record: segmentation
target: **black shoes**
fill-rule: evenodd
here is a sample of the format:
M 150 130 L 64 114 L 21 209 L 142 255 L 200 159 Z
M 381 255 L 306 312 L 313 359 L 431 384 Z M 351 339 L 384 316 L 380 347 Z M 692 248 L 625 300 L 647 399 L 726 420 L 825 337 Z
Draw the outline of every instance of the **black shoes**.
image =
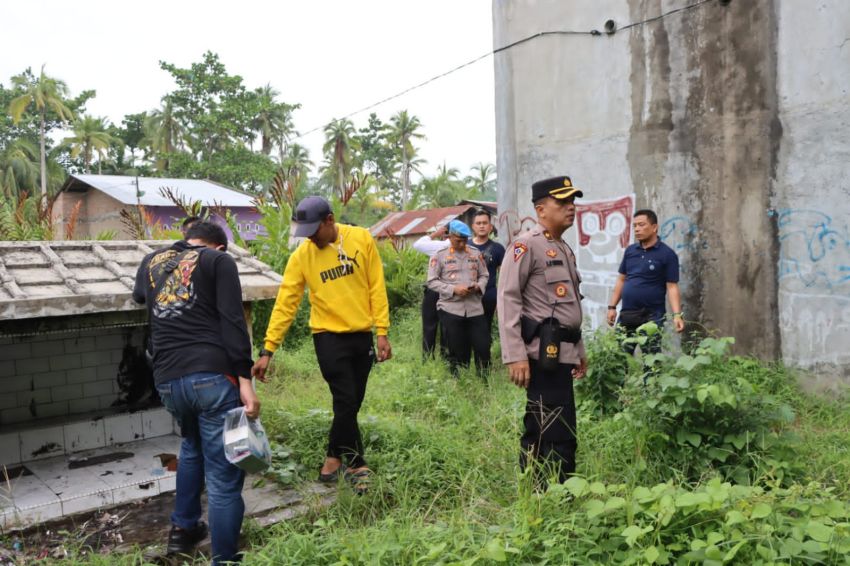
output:
M 207 536 L 208 530 L 206 523 L 200 520 L 193 530 L 185 530 L 172 526 L 168 539 L 167 552 L 168 555 L 182 554 L 191 554 L 197 544 Z

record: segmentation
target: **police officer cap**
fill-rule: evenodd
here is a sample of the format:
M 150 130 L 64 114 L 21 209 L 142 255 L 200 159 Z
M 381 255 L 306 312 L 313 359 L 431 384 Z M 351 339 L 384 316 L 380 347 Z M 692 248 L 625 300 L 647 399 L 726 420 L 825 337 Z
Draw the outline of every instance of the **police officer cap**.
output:
M 558 176 L 538 181 L 532 184 L 532 203 L 546 197 L 552 197 L 558 199 L 565 199 L 574 196 L 578 198 L 583 197 L 583 192 L 577 188 L 573 186 L 569 176 Z
M 472 236 L 470 228 L 463 222 L 459 220 L 454 220 L 449 223 L 448 228 L 449 233 L 459 236 L 468 238 Z
M 319 196 L 308 196 L 301 200 L 298 204 L 294 212 L 292 220 L 297 224 L 294 235 L 296 237 L 310 237 L 314 235 L 318 229 L 321 223 L 331 212 L 330 205 L 327 200 Z

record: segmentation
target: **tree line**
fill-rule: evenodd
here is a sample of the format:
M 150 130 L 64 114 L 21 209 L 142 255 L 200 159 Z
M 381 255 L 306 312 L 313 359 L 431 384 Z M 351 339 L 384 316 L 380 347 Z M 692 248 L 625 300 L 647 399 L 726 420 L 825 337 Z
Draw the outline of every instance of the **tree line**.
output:
M 425 139 L 423 123 L 414 115 L 403 109 L 384 121 L 373 112 L 359 128 L 350 118 L 334 119 L 324 127 L 325 142 L 317 162 L 299 142 L 294 116 L 301 104 L 285 102 L 270 84 L 250 89 L 239 75 L 230 74 L 216 53 L 206 52 L 200 61 L 183 68 L 161 60 L 158 66 L 173 77 L 176 87 L 162 97 L 160 107 L 125 115 L 119 125 L 88 113 L 85 106 L 97 93 L 87 89 L 73 97 L 64 80 L 28 69 L 12 77 L 8 87 L 0 83 L 0 189 L 9 201 L 28 195 L 48 196 L 56 193 L 69 172 L 209 179 L 262 197 L 276 184 L 285 186 L 292 199 L 311 193 L 323 194 L 347 206 L 349 216 L 362 223 L 371 223 L 389 211 L 454 205 L 461 198 L 495 200 L 495 166 L 480 162 L 464 175 L 456 168 L 443 164 L 433 176 L 423 176 L 420 145 Z

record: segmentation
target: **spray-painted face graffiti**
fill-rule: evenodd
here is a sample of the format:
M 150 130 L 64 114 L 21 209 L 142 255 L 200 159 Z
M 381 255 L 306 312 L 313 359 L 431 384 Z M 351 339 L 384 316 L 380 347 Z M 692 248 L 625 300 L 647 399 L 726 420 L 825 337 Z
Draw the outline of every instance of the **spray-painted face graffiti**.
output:
M 582 252 L 589 256 L 590 264 L 582 268 L 598 269 L 603 266 L 617 265 L 624 249 L 628 246 L 631 238 L 630 221 L 633 209 L 633 198 L 629 195 L 612 200 L 577 204 L 577 217 L 579 244 Z

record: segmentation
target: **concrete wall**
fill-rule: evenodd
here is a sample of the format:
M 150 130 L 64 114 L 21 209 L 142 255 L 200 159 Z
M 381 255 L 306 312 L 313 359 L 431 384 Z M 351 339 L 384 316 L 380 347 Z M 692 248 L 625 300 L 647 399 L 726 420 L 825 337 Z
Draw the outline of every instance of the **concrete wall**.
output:
M 137 398 L 150 393 L 149 383 L 150 375 L 141 356 L 146 326 L 59 331 L 63 326 L 75 328 L 75 317 L 58 317 L 39 324 L 37 320 L 20 322 L 18 329 L 37 329 L 37 333 L 23 332 L 19 335 L 0 334 L 0 431 L 8 430 L 9 426 L 26 424 L 51 418 L 62 418 L 102 411 L 111 412 L 125 408 L 129 397 Z M 123 313 L 123 324 L 135 321 L 141 325 L 145 324 L 143 313 Z
M 732 1 L 727 7 L 714 1 L 611 35 L 552 35 L 537 38 L 495 55 L 500 228 L 505 241 L 533 222 L 529 186 L 535 179 L 569 173 L 588 201 L 567 237 L 575 247 L 584 279 L 585 305 L 593 322 L 600 324 L 622 250 L 632 234 L 622 224 L 635 208 L 651 207 L 659 213 L 662 238 L 679 253 L 682 265 L 682 288 L 687 318 L 738 339 L 738 350 L 814 369 L 823 386 L 847 375 L 850 359 L 850 235 L 848 228 L 850 159 L 850 73 L 846 72 L 850 49 L 850 2 L 827 0 L 815 4 L 793 0 Z M 607 19 L 621 26 L 692 4 L 691 0 L 493 0 L 494 40 L 496 48 L 542 31 L 602 29 Z

